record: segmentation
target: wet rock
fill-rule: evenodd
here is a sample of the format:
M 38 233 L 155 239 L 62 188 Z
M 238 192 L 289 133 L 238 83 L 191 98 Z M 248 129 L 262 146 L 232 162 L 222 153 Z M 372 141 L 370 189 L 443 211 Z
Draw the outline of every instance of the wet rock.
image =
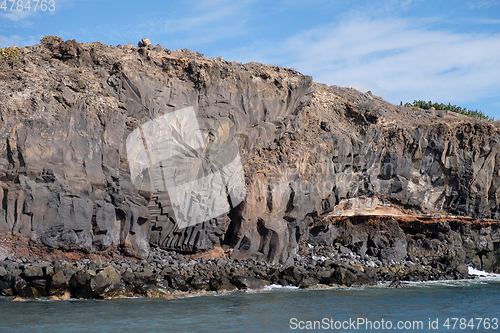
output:
M 174 274 L 166 276 L 166 278 L 169 282 L 170 287 L 176 290 L 187 291 L 189 290 L 189 285 L 187 284 L 185 276 L 176 274 Z
M 55 295 L 59 296 L 64 294 L 68 290 L 69 282 L 62 270 L 60 270 L 55 273 L 51 274 L 47 280 L 47 290 L 50 296 L 51 295 Z
M 310 288 L 315 286 L 319 284 L 320 282 L 317 278 L 313 277 L 309 276 L 311 277 L 306 277 L 301 280 L 299 286 L 301 288 Z
M 22 288 L 18 293 L 19 296 L 25 298 L 39 298 L 42 296 L 38 290 L 35 287 L 29 286 Z
M 469 277 L 468 266 L 464 264 L 461 264 L 455 268 L 456 274 L 457 274 L 456 277 L 460 279 L 465 279 Z
M 140 294 L 147 297 L 166 298 L 170 298 L 172 297 L 170 293 L 166 289 L 156 285 L 148 285 L 143 288 L 142 289 Z
M 79 269 L 71 278 L 69 284 L 69 289 L 73 297 L 84 299 L 89 299 L 96 298 L 99 296 L 91 289 L 91 284 L 92 276 L 85 271 Z
M 263 289 L 266 285 L 266 283 L 260 279 L 257 278 L 252 276 L 239 276 L 231 278 L 231 283 L 237 287 L 239 289 Z
M 404 288 L 404 286 L 400 280 L 399 279 L 395 279 L 390 283 L 390 287 L 393 288 Z
M 19 276 L 10 274 L 7 274 L 7 275 L 3 277 L 2 281 L 6 283 L 12 290 L 12 291 L 16 296 L 19 292 L 19 291 L 28 286 L 27 282 Z
M 231 283 L 229 279 L 225 276 L 221 276 L 210 280 L 210 286 L 211 290 L 216 291 L 229 291 L 237 289 L 237 287 Z
M 92 278 L 90 283 L 90 287 L 95 294 L 102 298 L 110 298 L 119 294 L 122 287 L 120 281 L 121 277 L 115 270 L 112 266 L 108 266 L 100 271 Z
M 332 283 L 341 285 L 350 286 L 357 280 L 357 276 L 355 274 L 348 270 L 342 267 L 340 267 L 332 274 L 331 279 Z
M 0 295 L 3 296 L 12 296 L 14 295 L 14 291 L 12 289 L 10 285 L 11 284 L 5 281 L 1 280 L 0 281 Z
M 41 297 L 45 297 L 48 296 L 47 287 L 47 280 L 45 279 L 37 279 L 30 281 L 29 285 L 36 289 L 39 294 Z
M 201 290 L 210 290 L 210 279 L 205 277 L 197 276 L 196 276 L 192 278 L 189 283 L 194 289 Z
M 359 286 L 369 285 L 373 285 L 377 283 L 377 276 L 374 274 L 369 274 L 362 272 L 357 272 L 355 275 L 356 277 L 354 282 L 352 283 Z

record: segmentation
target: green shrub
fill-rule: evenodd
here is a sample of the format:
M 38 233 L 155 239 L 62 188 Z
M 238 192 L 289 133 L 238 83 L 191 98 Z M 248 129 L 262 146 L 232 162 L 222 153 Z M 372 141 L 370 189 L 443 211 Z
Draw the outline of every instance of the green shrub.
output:
M 405 103 L 404 107 L 409 107 L 413 109 L 418 108 L 422 109 L 427 110 L 433 107 L 436 110 L 444 110 L 462 114 L 471 117 L 475 117 L 483 119 L 487 119 L 494 120 L 482 112 L 477 110 L 468 110 L 465 108 L 460 107 L 455 105 L 439 103 L 432 103 L 432 101 L 426 102 L 421 100 L 412 102 L 414 103 Z
M 9 59 L 14 59 L 20 54 L 20 50 L 15 46 L 10 46 L 12 47 L 8 47 L 0 49 L 0 58 Z

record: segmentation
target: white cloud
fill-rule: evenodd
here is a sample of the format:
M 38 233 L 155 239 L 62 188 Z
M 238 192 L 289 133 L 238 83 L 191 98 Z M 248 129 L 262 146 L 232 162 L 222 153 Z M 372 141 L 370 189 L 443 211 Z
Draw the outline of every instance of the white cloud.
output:
M 469 20 L 471 23 L 484 24 L 500 24 L 500 19 L 473 19 Z
M 6 47 L 13 46 L 23 47 L 29 45 L 34 45 L 39 43 L 39 38 L 38 38 L 34 36 L 28 36 L 27 38 L 17 35 L 8 36 L 0 35 L 0 48 Z
M 182 17 L 176 19 L 168 18 L 169 19 L 155 17 L 148 19 L 144 24 L 140 24 L 132 28 L 132 30 L 144 35 L 161 37 L 166 35 L 170 36 L 169 41 L 180 40 L 184 46 L 196 46 L 216 41 L 225 38 L 229 38 L 242 35 L 246 32 L 246 24 L 250 5 L 256 0 L 233 1 L 225 0 L 212 0 L 210 1 L 194 1 L 189 5 L 192 9 Z
M 417 99 L 431 99 L 446 102 L 455 102 L 470 101 L 500 93 L 500 34 L 460 33 L 441 30 L 426 29 L 422 21 L 417 22 L 410 19 L 358 19 L 307 31 L 286 40 L 278 45 L 261 44 L 254 47 L 251 54 L 248 48 L 228 55 L 233 59 L 241 61 L 255 60 L 292 67 L 305 74 L 312 75 L 317 82 L 346 86 L 356 86 L 363 90 L 368 90 L 395 103 Z
M 18 11 L 15 9 L 11 11 L 9 10 L 9 6 L 7 6 L 7 11 L 0 10 L 0 20 L 4 21 L 7 20 L 14 22 L 18 22 L 27 18 L 32 15 L 33 15 L 33 12 L 27 11 L 29 10 Z
M 500 1 L 498 0 L 475 0 L 470 2 L 469 1 L 469 6 L 472 10 L 473 9 L 490 8 L 491 7 L 500 5 Z

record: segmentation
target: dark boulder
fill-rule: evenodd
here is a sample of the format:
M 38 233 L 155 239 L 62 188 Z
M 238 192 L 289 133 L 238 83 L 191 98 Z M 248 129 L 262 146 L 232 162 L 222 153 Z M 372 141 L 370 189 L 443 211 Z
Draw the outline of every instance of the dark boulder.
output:
M 14 293 L 11 287 L 11 286 L 10 282 L 4 281 L 3 279 L 1 280 L 0 281 L 0 295 L 3 296 L 12 296 Z
M 42 296 L 38 290 L 34 287 L 32 286 L 28 286 L 24 288 L 20 290 L 19 290 L 18 294 L 20 297 L 27 298 L 39 298 Z
M 231 283 L 229 279 L 225 276 L 221 276 L 210 280 L 210 286 L 211 290 L 216 291 L 229 291 L 237 289 L 237 287 Z
M 58 296 L 63 294 L 68 291 L 69 283 L 68 279 L 67 279 L 62 270 L 60 270 L 50 275 L 47 280 L 47 290 L 49 294 L 50 295 L 54 295 Z
M 336 269 L 336 271 L 332 274 L 331 278 L 331 282 L 334 284 L 349 286 L 351 286 L 357 280 L 357 276 L 352 272 L 342 267 L 340 267 Z
M 302 278 L 300 271 L 294 266 L 290 266 L 284 270 L 280 273 L 280 279 L 284 280 L 288 282 L 288 284 L 294 285 L 298 285 L 300 281 Z
M 239 289 L 263 289 L 266 285 L 265 281 L 262 280 L 252 276 L 238 276 L 231 279 L 231 283 L 237 287 Z
M 71 278 L 69 284 L 69 289 L 72 296 L 77 298 L 86 299 L 98 298 L 98 295 L 92 290 L 91 285 L 92 276 L 89 273 L 82 270 L 78 270 Z
M 205 277 L 198 276 L 194 276 L 190 281 L 189 283 L 194 289 L 201 290 L 210 290 L 210 279 Z
M 7 275 L 3 277 L 3 281 L 12 289 L 13 293 L 17 295 L 20 291 L 21 290 L 28 286 L 28 284 L 24 279 L 19 276 L 11 274 L 7 274 Z
M 115 270 L 112 266 L 108 266 L 100 271 L 91 279 L 90 283 L 90 287 L 93 292 L 101 298 L 110 298 L 119 294 L 120 294 L 122 288 L 121 281 L 121 276 Z
M 187 291 L 191 288 L 190 287 L 186 280 L 185 276 L 177 274 L 173 274 L 171 275 L 167 275 L 166 278 L 169 282 L 170 287 L 176 290 Z
M 299 287 L 303 289 L 313 287 L 319 284 L 320 282 L 318 279 L 312 276 L 310 276 L 303 278 L 300 282 Z
M 29 282 L 30 286 L 31 286 L 37 290 L 41 297 L 45 297 L 48 296 L 47 285 L 47 280 L 45 279 L 35 279 Z

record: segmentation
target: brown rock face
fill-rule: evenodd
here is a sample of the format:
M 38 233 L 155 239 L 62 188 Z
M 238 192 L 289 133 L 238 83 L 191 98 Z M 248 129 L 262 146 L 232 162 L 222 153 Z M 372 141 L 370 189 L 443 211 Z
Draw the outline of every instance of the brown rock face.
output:
M 388 203 L 407 213 L 451 214 L 481 218 L 499 218 L 500 183 L 499 130 L 496 122 L 477 120 L 450 114 L 439 117 L 434 112 L 416 111 L 386 103 L 380 98 L 351 89 L 314 84 L 310 78 L 290 69 L 253 63 L 241 64 L 208 58 L 191 51 L 172 51 L 158 47 L 110 47 L 100 43 L 84 44 L 55 38 L 44 44 L 23 48 L 17 59 L 0 61 L 0 233 L 16 232 L 46 246 L 66 250 L 105 251 L 116 247 L 136 256 L 147 256 L 150 244 L 182 252 L 200 252 L 218 247 L 231 248 L 233 258 L 255 257 L 270 261 L 290 263 L 301 244 L 310 241 L 314 221 L 333 210 L 342 200 L 361 197 L 376 198 L 383 204 Z M 237 142 L 245 175 L 246 199 L 226 214 L 187 228 L 178 229 L 168 194 L 139 192 L 132 183 L 126 145 L 127 135 L 146 122 L 187 107 L 193 107 L 201 130 L 214 143 Z M 403 256 L 402 245 L 385 256 L 397 259 Z

